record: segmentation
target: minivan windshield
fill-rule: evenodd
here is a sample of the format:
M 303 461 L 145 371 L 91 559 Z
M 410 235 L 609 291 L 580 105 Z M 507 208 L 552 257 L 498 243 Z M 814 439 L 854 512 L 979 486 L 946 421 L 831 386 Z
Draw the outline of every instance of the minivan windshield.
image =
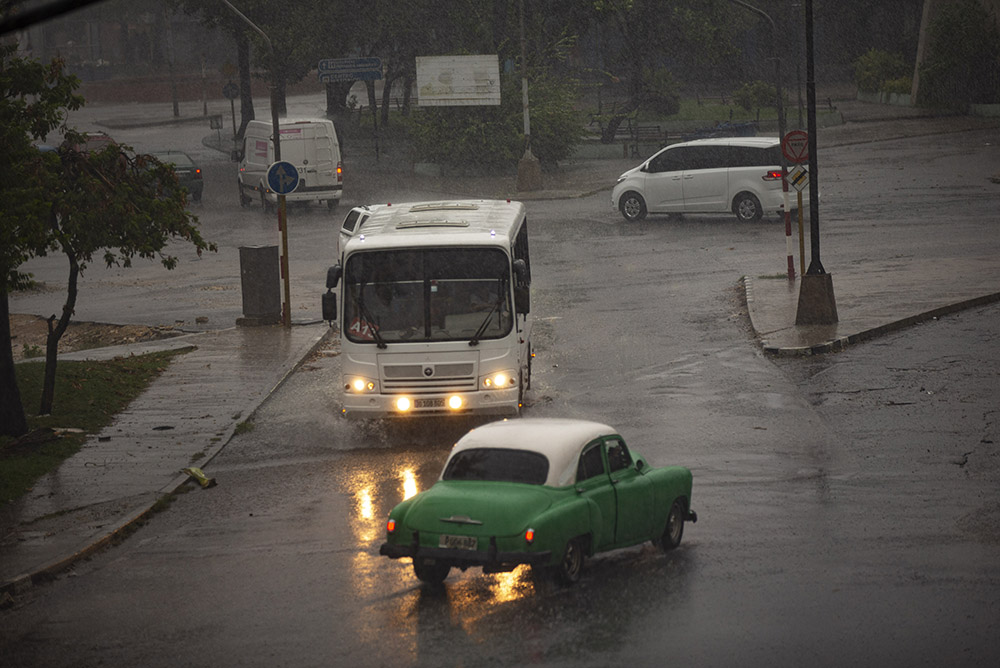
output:
M 513 325 L 510 290 L 510 260 L 502 250 L 494 248 L 438 248 L 434 249 L 401 249 L 366 251 L 353 254 L 347 259 L 345 271 L 344 335 L 352 342 L 407 342 L 496 339 L 508 335 Z

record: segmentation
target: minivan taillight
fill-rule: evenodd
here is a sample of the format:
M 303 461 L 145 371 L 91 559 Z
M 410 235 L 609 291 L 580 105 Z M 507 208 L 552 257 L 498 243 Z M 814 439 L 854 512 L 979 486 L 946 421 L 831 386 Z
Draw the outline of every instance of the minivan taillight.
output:
M 765 173 L 766 174 L 762 177 L 764 181 L 770 181 L 779 180 L 782 178 L 782 174 L 781 170 L 770 170 Z
M 336 170 L 338 183 L 342 183 L 343 173 L 342 163 L 338 161 Z

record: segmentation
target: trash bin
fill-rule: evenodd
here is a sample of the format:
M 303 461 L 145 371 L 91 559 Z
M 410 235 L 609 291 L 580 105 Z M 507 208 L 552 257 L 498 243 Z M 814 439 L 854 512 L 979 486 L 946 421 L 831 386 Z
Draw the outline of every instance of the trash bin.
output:
M 243 317 L 237 319 L 237 325 L 251 326 L 280 324 L 281 318 L 280 267 L 278 246 L 243 246 L 239 248 L 240 258 L 243 311 Z

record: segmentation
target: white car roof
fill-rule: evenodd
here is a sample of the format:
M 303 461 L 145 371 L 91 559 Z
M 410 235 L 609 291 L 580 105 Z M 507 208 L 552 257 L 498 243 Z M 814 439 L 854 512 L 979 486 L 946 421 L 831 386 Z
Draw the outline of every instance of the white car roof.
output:
M 616 430 L 609 425 L 585 420 L 558 418 L 523 418 L 493 422 L 473 429 L 460 439 L 452 449 L 449 460 L 458 452 L 472 448 L 505 448 L 532 451 L 543 455 L 549 460 L 549 470 L 545 485 L 558 487 L 570 484 L 574 479 L 580 454 L 584 446 L 598 437 L 617 434 Z

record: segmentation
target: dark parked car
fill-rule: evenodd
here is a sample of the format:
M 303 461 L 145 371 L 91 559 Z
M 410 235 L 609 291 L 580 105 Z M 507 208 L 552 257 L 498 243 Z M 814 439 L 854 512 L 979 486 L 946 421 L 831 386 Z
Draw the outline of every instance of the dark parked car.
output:
M 173 150 L 158 150 L 148 153 L 163 163 L 172 165 L 180 185 L 187 188 L 193 202 L 201 202 L 204 184 L 201 170 L 189 155 L 181 151 Z

